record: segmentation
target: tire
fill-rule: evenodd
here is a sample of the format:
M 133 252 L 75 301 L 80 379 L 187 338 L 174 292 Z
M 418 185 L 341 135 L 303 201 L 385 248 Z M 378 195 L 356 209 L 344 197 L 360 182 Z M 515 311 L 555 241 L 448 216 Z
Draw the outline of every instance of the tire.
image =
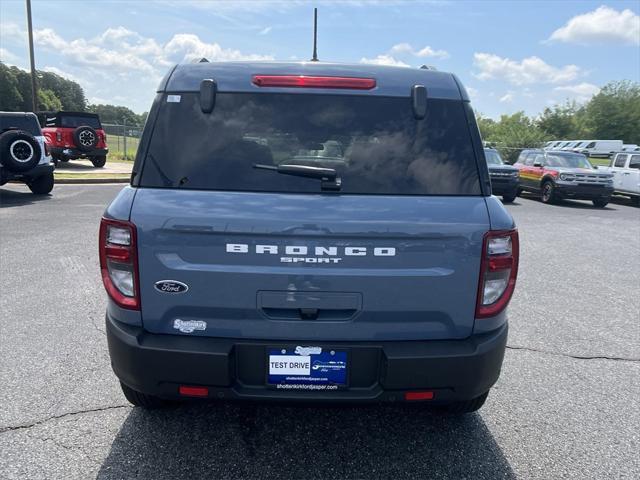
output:
M 47 194 L 51 192 L 54 186 L 54 177 L 53 172 L 49 174 L 40 176 L 28 181 L 27 185 L 31 192 L 38 195 L 43 195 Z
M 554 183 L 550 181 L 546 181 L 542 184 L 541 193 L 541 199 L 543 203 L 548 204 L 552 204 L 557 201 Z
M 503 199 L 503 203 L 512 203 L 515 199 L 517 195 L 505 195 L 501 198 Z
M 52 157 L 52 162 L 54 165 L 54 167 L 57 167 L 59 162 L 59 159 L 57 157 L 53 156 Z
M 631 203 L 633 206 L 640 207 L 640 197 L 636 196 L 632 197 L 631 198 Z
M 30 134 L 26 132 L 18 130 L 10 130 L 0 134 L 0 157 L 5 168 L 12 172 L 19 173 L 28 171 L 34 168 L 40 161 L 42 154 L 40 146 L 36 139 Z
M 154 409 L 168 406 L 171 402 L 168 401 L 155 396 L 145 394 L 132 389 L 121 382 L 120 383 L 123 393 L 125 397 L 132 405 L 149 409 Z
M 488 396 L 489 391 L 477 397 L 470 400 L 464 401 L 454 402 L 447 405 L 443 406 L 440 410 L 445 413 L 454 415 L 458 415 L 476 412 L 478 410 L 483 406 Z
M 74 142 L 77 148 L 82 151 L 89 151 L 94 149 L 97 144 L 98 140 L 98 136 L 96 132 L 92 127 L 86 126 L 80 126 L 74 131 L 73 136 Z
M 599 199 L 595 199 L 592 201 L 594 206 L 598 208 L 603 208 L 609 203 L 609 199 L 607 198 L 601 198 Z
M 90 157 L 90 160 L 94 166 L 94 167 L 99 168 L 103 168 L 106 163 L 106 156 L 102 155 L 98 156 Z

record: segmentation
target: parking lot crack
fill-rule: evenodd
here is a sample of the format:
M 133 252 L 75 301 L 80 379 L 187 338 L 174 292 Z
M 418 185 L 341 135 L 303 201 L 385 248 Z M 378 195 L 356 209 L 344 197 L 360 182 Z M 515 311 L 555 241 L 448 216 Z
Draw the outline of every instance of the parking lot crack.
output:
M 507 345 L 506 349 L 515 350 L 523 350 L 543 354 L 557 356 L 579 360 L 607 360 L 611 361 L 634 362 L 640 362 L 640 358 L 597 355 L 573 355 L 561 352 L 549 351 L 530 347 L 511 345 Z
M 83 414 L 99 412 L 117 409 L 128 408 L 134 408 L 129 405 L 112 405 L 114 406 L 109 406 L 70 412 L 58 415 L 54 415 L 31 423 L 12 426 L 6 426 L 0 427 L 0 434 L 11 431 L 27 429 L 44 424 L 50 421 Z

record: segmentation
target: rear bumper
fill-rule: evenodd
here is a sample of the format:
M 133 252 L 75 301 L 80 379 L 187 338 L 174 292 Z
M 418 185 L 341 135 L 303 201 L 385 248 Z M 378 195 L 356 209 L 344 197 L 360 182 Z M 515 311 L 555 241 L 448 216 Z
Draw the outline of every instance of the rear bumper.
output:
M 85 157 L 104 156 L 108 155 L 108 148 L 98 148 L 88 151 L 80 150 L 76 148 L 54 147 L 50 147 L 51 154 L 57 158 L 61 158 L 76 159 Z
M 32 180 L 41 176 L 53 174 L 54 169 L 54 165 L 50 163 L 40 164 L 28 171 L 17 173 L 11 172 L 6 169 L 0 169 L 0 183 L 4 183 L 10 181 L 18 181 L 29 182 Z
M 209 398 L 297 401 L 364 402 L 403 401 L 405 391 L 429 390 L 434 392 L 434 404 L 474 398 L 489 390 L 499 377 L 507 340 L 507 325 L 487 334 L 475 335 L 465 340 L 437 341 L 345 342 L 300 342 L 304 345 L 349 349 L 349 389 L 329 391 L 304 391 L 276 390 L 266 385 L 267 347 L 292 346 L 292 342 L 212 338 L 178 335 L 158 335 L 115 321 L 107 314 L 106 323 L 107 337 L 113 370 L 122 382 L 137 391 L 165 398 L 178 398 L 179 385 L 204 386 L 209 387 Z
M 608 198 L 613 194 L 614 186 L 603 186 L 581 185 L 564 185 L 559 182 L 556 186 L 556 192 L 561 198 L 591 200 L 601 198 Z

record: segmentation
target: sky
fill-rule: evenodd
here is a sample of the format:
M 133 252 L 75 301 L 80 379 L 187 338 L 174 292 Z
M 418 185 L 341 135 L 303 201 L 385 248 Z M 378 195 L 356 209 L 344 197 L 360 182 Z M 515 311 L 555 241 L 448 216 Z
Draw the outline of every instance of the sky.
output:
M 239 60 L 307 61 L 312 55 L 312 7 L 318 7 L 318 49 L 320 61 L 353 63 L 368 62 L 416 68 L 424 64 L 457 74 L 470 93 L 473 107 L 484 115 L 493 118 L 523 110 L 529 115 L 536 115 L 549 106 L 569 100 L 585 102 L 610 80 L 640 80 L 640 1 L 483 1 L 479 0 L 371 1 L 358 0 L 334 1 L 244 1 L 146 0 L 142 1 L 32 0 L 36 68 L 60 74 L 81 84 L 90 103 L 108 103 L 127 106 L 138 113 L 149 110 L 159 80 L 173 64 L 204 57 L 212 61 Z M 26 69 L 29 65 L 25 0 L 0 0 L 0 61 Z

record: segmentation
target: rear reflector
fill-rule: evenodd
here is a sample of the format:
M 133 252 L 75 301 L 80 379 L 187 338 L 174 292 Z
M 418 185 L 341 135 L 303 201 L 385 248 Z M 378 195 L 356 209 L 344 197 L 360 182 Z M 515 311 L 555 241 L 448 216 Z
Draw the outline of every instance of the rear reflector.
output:
M 320 76 L 288 75 L 254 75 L 252 81 L 253 84 L 259 87 L 278 87 L 301 88 L 323 88 L 348 89 L 369 90 L 376 87 L 376 80 L 372 78 L 342 77 Z
M 208 387 L 203 387 L 191 386 L 179 385 L 179 394 L 184 396 L 201 397 L 208 397 Z
M 428 400 L 432 400 L 434 397 L 434 392 L 432 391 L 422 391 L 418 392 L 406 392 L 405 395 L 405 400 L 409 401 Z

